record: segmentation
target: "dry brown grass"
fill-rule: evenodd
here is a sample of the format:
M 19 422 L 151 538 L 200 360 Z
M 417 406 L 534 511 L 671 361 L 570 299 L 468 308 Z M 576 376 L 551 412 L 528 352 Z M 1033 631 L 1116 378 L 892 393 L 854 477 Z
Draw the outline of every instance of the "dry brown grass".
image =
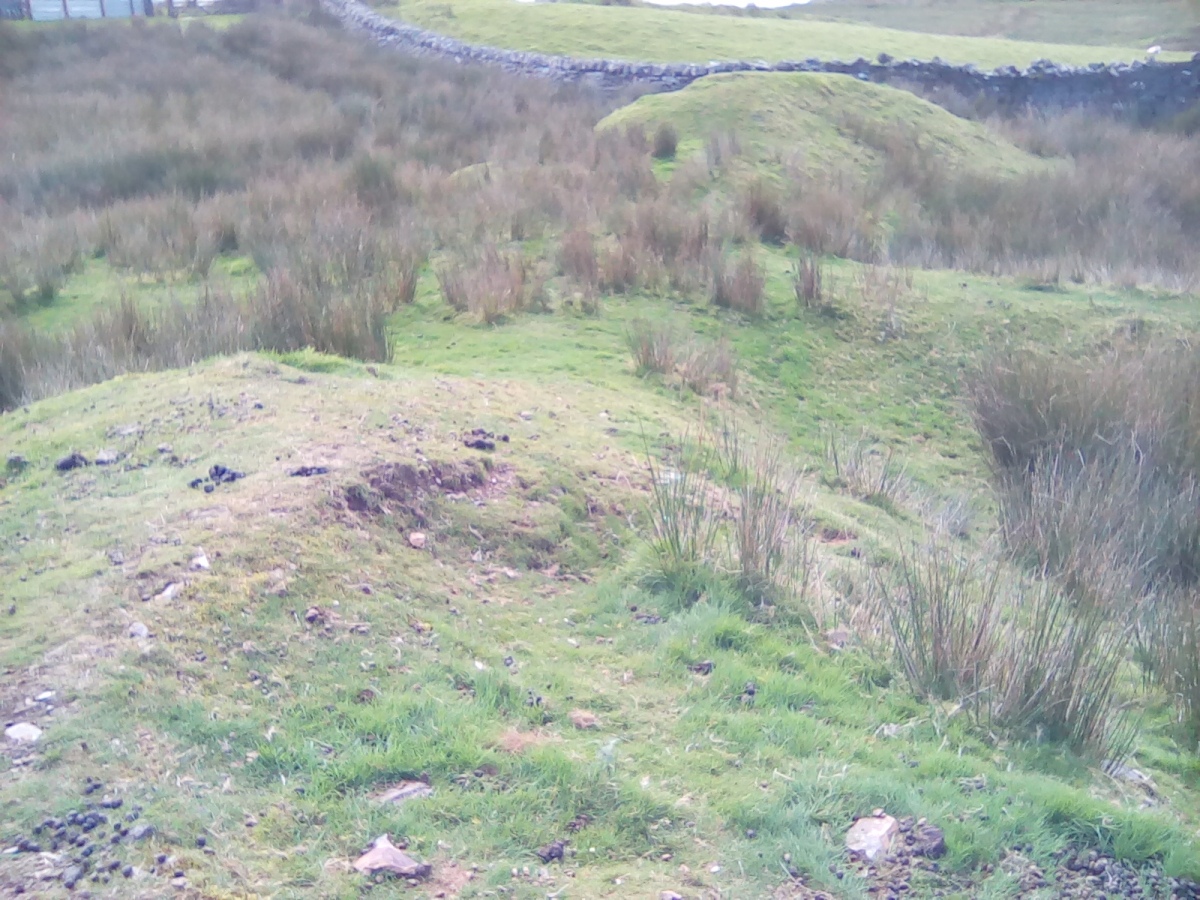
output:
M 438 279 L 443 297 L 450 306 L 460 312 L 468 312 L 480 321 L 490 324 L 526 309 L 539 296 L 540 288 L 534 280 L 530 264 L 519 251 L 502 252 L 493 247 L 485 247 L 471 261 L 450 263 L 439 269 Z
M 573 228 L 565 233 L 560 240 L 559 255 L 559 270 L 578 284 L 586 288 L 596 288 L 600 281 L 600 266 L 592 234 L 583 228 Z
M 1200 366 L 1191 348 L 1152 344 L 1115 350 L 1101 359 L 1083 361 L 1032 351 L 1005 351 L 983 360 L 967 385 L 975 421 L 992 465 L 1004 539 L 1014 557 L 1034 571 L 1053 579 L 1082 610 L 1092 610 L 1123 633 L 1130 624 L 1138 627 L 1139 663 L 1177 700 L 1192 737 L 1200 733 L 1200 678 L 1189 656 L 1199 652 L 1195 623 L 1200 569 L 1200 445 L 1196 420 L 1200 390 Z
M 693 338 L 687 341 L 679 348 L 676 367 L 683 384 L 695 393 L 702 396 L 716 395 L 732 397 L 736 394 L 739 380 L 737 357 L 728 338 L 723 337 L 714 342 L 705 341 Z
M 1066 280 L 1187 289 L 1200 281 L 1200 264 L 1187 247 L 1200 219 L 1200 152 L 1194 139 L 1181 134 L 1143 129 L 1108 117 L 1071 114 L 992 120 L 987 124 L 1015 143 L 1050 162 L 1021 173 L 992 172 L 982 165 L 971 168 L 940 165 L 923 145 L 924 138 L 912 125 L 849 117 L 842 125 L 873 150 L 881 163 L 871 174 L 851 168 L 813 173 L 796 164 L 784 163 L 783 194 L 761 178 L 748 184 L 737 202 L 755 234 L 768 243 L 786 238 L 808 251 L 863 261 L 1024 276 L 1050 282 Z M 728 155 L 713 147 L 708 164 L 714 175 L 728 170 Z
M 718 307 L 733 310 L 754 318 L 760 318 L 766 311 L 765 280 L 763 271 L 750 252 L 742 255 L 730 270 L 722 255 L 713 255 L 711 265 L 711 300 Z
M 825 269 L 818 257 L 812 254 L 803 254 L 792 269 L 792 280 L 794 296 L 798 307 L 805 310 L 824 310 L 827 305 L 824 280 Z
M 443 288 L 451 302 L 488 322 L 545 302 L 546 266 L 505 245 L 624 209 L 657 192 L 644 135 L 594 133 L 593 124 L 607 111 L 603 101 L 585 92 L 382 51 L 328 23 L 311 7 L 292 18 L 256 17 L 220 33 L 194 22 L 186 31 L 67 27 L 43 34 L 11 36 L 28 65 L 0 72 L 6 119 L 0 143 L 0 286 L 15 308 L 51 301 L 82 260 L 97 255 L 119 270 L 179 284 L 180 278 L 202 283 L 220 255 L 249 255 L 262 278 L 253 317 L 285 325 L 290 335 L 327 349 L 361 342 L 311 337 L 312 325 L 273 318 L 281 296 L 320 298 L 333 331 L 346 331 L 344 302 L 391 308 L 414 300 L 421 264 L 431 250 L 444 259 Z M 669 257 L 671 234 L 644 216 L 626 252 L 591 254 L 578 232 L 566 236 L 561 263 L 594 309 L 600 283 L 616 289 L 664 281 L 658 256 L 643 249 L 646 240 Z M 94 381 L 136 362 L 123 346 L 95 347 Z M 15 375 L 8 366 L 9 397 L 45 394 L 35 380 L 55 367 L 35 366 Z M 83 382 L 87 344 L 76 344 L 69 383 Z M 9 327 L 6 342 L 26 357 L 44 346 L 17 336 Z M 356 351 L 370 358 L 386 355 L 374 340 Z M 157 312 L 158 335 L 183 332 L 166 324 Z M 503 159 L 498 169 L 475 165 Z M 111 332 L 95 326 L 96 340 Z
M 760 240 L 764 243 L 781 245 L 786 239 L 788 232 L 787 214 L 780 199 L 780 186 L 759 177 L 749 184 L 742 193 L 742 202 L 746 217 Z
M 555 735 L 539 730 L 524 732 L 514 728 L 509 728 L 496 739 L 495 747 L 502 752 L 514 755 L 521 755 L 532 749 L 560 739 Z
M 682 334 L 670 324 L 655 323 L 640 319 L 633 321 L 627 333 L 627 341 L 638 375 L 645 375 L 652 372 L 671 378 L 677 378 L 682 385 L 701 396 L 718 395 L 731 396 L 736 393 L 738 382 L 738 366 L 736 356 L 728 339 L 724 337 L 714 342 Z

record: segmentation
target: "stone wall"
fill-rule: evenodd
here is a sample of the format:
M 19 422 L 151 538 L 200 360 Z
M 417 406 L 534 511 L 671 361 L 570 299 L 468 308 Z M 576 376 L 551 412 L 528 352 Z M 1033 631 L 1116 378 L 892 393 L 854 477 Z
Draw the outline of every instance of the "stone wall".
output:
M 844 74 L 864 80 L 914 89 L 936 100 L 940 96 L 965 97 L 1001 111 L 1094 107 L 1148 121 L 1178 114 L 1200 100 L 1200 54 L 1185 63 L 1142 62 L 1103 64 L 1075 67 L 1040 60 L 1024 70 L 1011 66 L 990 71 L 939 61 L 896 60 L 883 55 L 876 61 L 833 62 L 813 59 L 772 63 L 758 61 L 658 64 L 602 59 L 584 59 L 505 50 L 472 44 L 383 17 L 356 0 L 321 0 L 323 6 L 348 28 L 364 33 L 380 44 L 415 54 L 490 65 L 518 74 L 613 89 L 636 85 L 659 91 L 677 90 L 706 75 L 727 72 L 750 71 L 818 72 Z

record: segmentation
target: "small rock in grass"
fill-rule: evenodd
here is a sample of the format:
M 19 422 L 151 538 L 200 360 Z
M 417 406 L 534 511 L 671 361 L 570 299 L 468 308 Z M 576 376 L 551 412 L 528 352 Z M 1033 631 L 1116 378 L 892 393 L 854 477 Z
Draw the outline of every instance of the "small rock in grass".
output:
M 26 458 L 16 453 L 10 453 L 7 458 L 6 469 L 11 474 L 18 474 L 23 471 L 28 467 L 28 462 Z
M 943 830 L 937 826 L 927 823 L 916 826 L 911 835 L 911 850 L 916 855 L 936 859 L 945 855 L 947 848 Z
M 326 474 L 330 471 L 327 466 L 303 466 L 289 472 L 289 476 L 294 477 L 309 477 Z
M 433 790 L 430 785 L 422 781 L 403 781 L 378 795 L 376 799 L 380 802 L 401 805 L 408 801 L 433 795 Z
M 231 483 L 245 477 L 244 473 L 239 471 L 233 470 L 221 464 L 217 464 L 210 467 L 208 479 L 214 484 Z
M 407 878 L 427 878 L 433 869 L 429 863 L 420 863 L 392 844 L 388 835 L 384 834 L 373 841 L 370 849 L 353 863 L 354 868 L 361 873 L 372 875 L 377 873 L 392 874 Z
M 194 570 L 206 571 L 210 569 L 210 563 L 206 554 L 201 550 L 191 559 L 190 566 Z
M 539 858 L 545 863 L 549 862 L 556 859 L 561 861 L 564 857 L 564 851 L 567 842 L 563 840 L 557 840 L 535 851 Z
M 144 623 L 138 622 L 133 622 L 128 629 L 128 634 L 130 638 L 137 639 L 144 639 L 150 637 L 150 632 L 148 628 Z
M 178 582 L 170 582 L 153 598 L 158 601 L 169 602 L 177 597 L 182 588 L 182 584 Z
M 156 830 L 155 826 L 149 823 L 139 823 L 129 830 L 127 837 L 133 841 L 141 841 L 150 838 L 156 834 Z
M 59 472 L 66 472 L 71 470 L 89 465 L 89 461 L 80 452 L 74 452 L 61 458 L 56 462 L 55 467 Z
M 15 743 L 33 743 L 40 739 L 43 733 L 42 729 L 32 723 L 24 722 L 19 722 L 6 727 L 5 732 L 5 737 L 9 740 Z
M 105 466 L 114 464 L 119 461 L 119 456 L 116 451 L 109 449 L 103 449 L 96 454 L 94 461 L 95 465 Z
M 886 855 L 899 832 L 898 820 L 889 815 L 881 813 L 856 820 L 849 830 L 846 837 L 846 845 L 849 850 L 862 855 L 868 860 L 873 860 Z
M 427 538 L 425 534 L 421 532 L 413 532 L 409 534 L 408 539 L 409 544 L 415 549 L 424 549 L 427 543 Z

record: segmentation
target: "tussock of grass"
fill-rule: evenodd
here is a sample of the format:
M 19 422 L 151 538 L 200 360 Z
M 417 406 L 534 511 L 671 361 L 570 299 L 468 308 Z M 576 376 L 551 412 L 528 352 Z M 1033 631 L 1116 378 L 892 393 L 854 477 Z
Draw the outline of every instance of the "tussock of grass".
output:
M 1195 509 L 1197 470 L 1193 410 L 1197 384 L 1195 359 L 1188 348 L 1152 346 L 1119 350 L 1090 364 L 1031 351 L 1010 351 L 996 357 L 972 378 L 971 395 L 976 425 L 990 454 L 1006 542 L 1017 559 L 1058 579 L 1083 608 L 1099 610 L 1102 617 L 1140 626 L 1141 663 L 1176 699 L 1192 736 L 1198 731 L 1195 668 L 1189 658 L 1195 648 L 1195 583 L 1200 567 Z

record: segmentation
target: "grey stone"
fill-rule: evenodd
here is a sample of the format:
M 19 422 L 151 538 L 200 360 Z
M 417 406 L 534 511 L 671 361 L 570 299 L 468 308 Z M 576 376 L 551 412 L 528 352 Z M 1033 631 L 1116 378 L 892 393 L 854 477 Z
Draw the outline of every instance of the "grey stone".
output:
M 89 465 L 89 461 L 81 454 L 77 452 L 72 453 L 59 459 L 55 465 L 56 470 L 63 472 L 70 471 L 74 469 Z
M 8 726 L 5 730 L 5 737 L 11 742 L 20 744 L 25 743 L 33 743 L 39 740 L 43 733 L 42 729 L 32 723 L 24 722 L 19 722 Z

